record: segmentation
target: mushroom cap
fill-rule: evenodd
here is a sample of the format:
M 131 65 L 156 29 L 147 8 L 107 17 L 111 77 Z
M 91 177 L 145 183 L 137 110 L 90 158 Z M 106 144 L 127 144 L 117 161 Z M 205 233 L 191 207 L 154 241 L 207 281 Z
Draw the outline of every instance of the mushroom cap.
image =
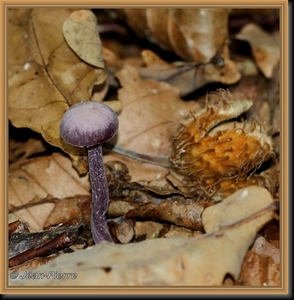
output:
M 89 101 L 76 104 L 68 109 L 63 116 L 60 125 L 60 134 L 64 141 L 69 144 L 78 147 L 88 147 L 105 142 L 112 138 L 117 132 L 119 123 L 117 115 L 111 108 L 104 104 L 97 102 Z

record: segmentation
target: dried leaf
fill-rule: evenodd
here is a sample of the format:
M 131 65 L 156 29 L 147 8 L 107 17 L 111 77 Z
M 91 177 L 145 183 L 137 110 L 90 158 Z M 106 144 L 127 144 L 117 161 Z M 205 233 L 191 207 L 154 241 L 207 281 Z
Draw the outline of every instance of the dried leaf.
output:
M 134 226 L 136 237 L 136 241 L 140 241 L 148 239 L 159 238 L 160 233 L 164 226 L 164 224 L 158 222 L 152 221 L 146 221 L 140 222 L 142 221 L 136 221 L 135 228 Z
M 228 47 L 227 43 L 228 35 L 228 9 L 224 8 L 216 8 L 178 9 L 170 8 L 166 9 L 160 8 L 150 8 L 146 9 L 133 9 L 115 10 L 119 16 L 125 19 L 129 26 L 140 36 L 145 37 L 165 49 L 172 50 L 186 61 L 207 62 L 218 53 L 222 58 L 228 58 Z
M 280 59 L 280 50 L 279 43 L 276 38 L 275 38 L 265 31 L 256 25 L 251 23 L 243 27 L 242 29 L 236 36 L 237 39 L 248 41 L 251 46 L 252 50 L 256 63 L 267 79 L 273 77 L 273 71 Z
M 242 267 L 241 273 L 238 280 L 239 284 L 249 286 L 279 286 L 281 277 L 280 272 L 280 250 L 268 242 L 260 235 L 255 241 L 252 248 L 248 252 L 245 257 Z
M 45 220 L 43 226 L 45 228 L 56 225 L 65 223 L 77 217 L 81 217 L 81 221 L 88 224 L 90 223 L 91 209 L 91 196 L 90 195 L 86 196 L 77 196 L 65 198 L 58 202 Z
M 273 217 L 274 208 L 271 197 L 267 197 L 267 201 L 263 203 L 262 210 L 252 210 L 250 216 L 246 212 L 234 220 L 234 224 L 222 227 L 222 229 L 194 238 L 177 238 L 155 239 L 124 245 L 119 245 L 103 242 L 90 248 L 56 258 L 57 259 L 33 271 L 38 274 L 46 274 L 44 278 L 35 281 L 24 279 L 10 279 L 10 285 L 61 285 L 147 285 L 221 285 L 226 274 L 231 274 L 236 280 L 240 272 L 243 259 L 258 230 Z M 67 274 L 64 280 L 55 280 L 50 272 L 55 269 L 58 264 L 58 273 Z M 216 217 L 219 221 L 214 227 L 220 228 L 226 212 L 222 211 Z M 240 212 L 247 207 L 244 201 L 235 206 Z
M 102 56 L 102 44 L 99 35 L 96 16 L 89 10 L 80 10 L 71 14 L 68 19 L 64 21 L 63 28 L 63 33 L 66 40 L 69 45 L 79 57 L 88 63 L 99 68 L 104 68 L 104 64 Z
M 183 227 L 172 225 L 171 225 L 168 232 L 164 234 L 165 239 L 166 238 L 179 237 L 194 237 L 199 236 L 203 234 L 201 231 L 198 231 L 190 229 Z
M 44 141 L 42 138 L 37 138 L 33 137 L 24 142 L 22 141 L 9 140 L 9 170 L 11 171 L 18 168 L 20 164 L 27 160 L 30 156 L 44 152 L 46 149 Z
M 221 60 L 220 64 L 213 61 L 204 64 L 202 63 L 197 64 L 193 63 L 170 64 L 166 63 L 154 54 L 149 50 L 144 50 L 142 55 L 147 66 L 140 68 L 140 75 L 144 78 L 151 78 L 160 81 L 168 82 L 172 86 L 178 88 L 181 96 L 185 96 L 206 85 L 213 82 L 220 82 L 227 85 L 235 83 L 241 78 L 241 74 L 238 69 L 236 64 L 232 60 L 228 59 Z
M 138 69 L 129 65 L 125 65 L 123 69 L 116 74 L 122 87 L 118 92 L 118 99 L 122 102 L 123 108 L 122 112 L 118 115 L 120 123 L 117 138 L 115 141 L 117 145 L 141 154 L 166 156 L 170 151 L 170 128 L 182 117 L 188 113 L 190 109 L 195 108 L 196 104 L 192 101 L 181 101 L 178 90 L 163 82 L 159 82 L 154 80 L 141 78 Z M 163 178 L 167 172 L 167 169 L 159 166 L 144 164 L 142 167 L 142 163 L 116 154 L 110 153 L 105 157 L 105 161 L 118 160 L 128 165 L 133 181 L 144 180 L 153 180 Z
M 53 154 L 52 156 L 46 157 L 36 158 L 24 164 L 18 169 L 9 173 L 9 183 L 8 188 L 9 204 L 15 207 L 30 203 L 35 198 L 41 199 L 46 198 L 49 194 L 56 198 L 63 198 L 74 195 L 79 194 L 85 195 L 89 194 L 89 186 L 88 177 L 80 178 L 74 169 L 72 168 L 70 159 L 59 154 Z M 55 205 L 51 203 L 47 203 L 15 212 L 18 217 L 29 224 L 30 231 L 42 231 L 44 222 Z
M 170 138 L 168 131 L 169 125 L 185 115 L 192 107 L 195 108 L 195 104 L 193 101 L 182 102 L 179 96 L 178 90 L 163 82 L 159 82 L 154 80 L 141 78 L 137 69 L 129 65 L 125 65 L 123 69 L 116 74 L 122 87 L 118 92 L 118 98 L 123 104 L 123 110 L 119 117 L 120 125 L 118 135 L 117 143 L 126 148 L 134 151 L 143 153 L 164 155 L 169 154 L 170 148 Z
M 249 186 L 249 187 L 239 190 L 221 202 L 216 205 L 206 208 L 203 213 L 202 217 L 204 228 L 207 233 L 213 232 L 222 228 L 223 227 L 233 224 L 237 222 L 243 218 L 245 218 L 262 209 L 267 205 L 273 202 L 272 197 L 268 191 L 264 188 L 256 186 Z
M 70 48 L 65 41 L 62 32 L 62 27 L 64 22 L 74 10 L 62 8 L 37 8 L 21 14 L 14 10 L 9 10 L 10 15 L 8 26 L 8 50 L 9 54 L 8 61 L 9 83 L 8 96 L 8 117 L 15 127 L 27 127 L 42 134 L 48 142 L 61 147 L 59 129 L 51 125 L 58 123 L 66 110 L 73 104 L 91 99 L 93 85 L 103 83 L 107 76 L 103 69 L 94 67 L 82 61 Z M 50 139 L 51 134 L 55 139 Z

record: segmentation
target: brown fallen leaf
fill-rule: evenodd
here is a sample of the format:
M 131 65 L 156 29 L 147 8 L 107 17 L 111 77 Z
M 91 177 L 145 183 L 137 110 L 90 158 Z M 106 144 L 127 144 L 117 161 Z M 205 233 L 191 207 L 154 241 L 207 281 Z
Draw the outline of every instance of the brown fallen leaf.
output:
M 19 220 L 17 220 L 13 222 L 8 224 L 8 229 L 9 235 L 13 233 L 20 233 L 29 232 L 28 228 L 28 224 Z
M 35 281 L 24 279 L 10 279 L 9 285 L 49 285 L 93 285 L 97 286 L 126 285 L 130 286 L 155 285 L 191 285 L 195 286 L 202 285 L 221 285 L 228 272 L 236 280 L 239 274 L 244 257 L 258 230 L 266 223 L 272 219 L 276 206 L 272 203 L 272 198 L 264 188 L 257 188 L 264 201 L 262 206 L 257 208 L 252 207 L 250 213 L 239 214 L 237 218 L 233 218 L 221 209 L 219 214 L 215 216 L 214 225 L 205 224 L 211 228 L 220 228 L 225 217 L 232 219 L 233 223 L 229 222 L 220 229 L 196 238 L 177 238 L 155 239 L 124 245 L 119 245 L 103 242 L 90 248 L 62 256 L 49 263 L 34 270 L 38 274 L 45 274 L 44 278 L 39 278 Z M 235 201 L 231 202 L 241 212 L 248 204 L 243 201 L 239 202 L 239 197 L 232 195 Z M 53 268 L 58 273 L 68 275 L 62 280 L 57 280 L 48 275 Z M 256 198 L 244 196 L 250 202 L 257 202 Z M 237 194 L 243 193 L 245 191 L 238 191 Z M 57 271 L 55 266 L 59 266 Z
M 236 36 L 237 39 L 243 40 L 247 41 L 250 45 L 257 65 L 262 72 L 266 78 L 271 78 L 273 75 L 273 71 L 280 59 L 280 50 L 279 41 L 271 35 L 262 29 L 258 26 L 252 23 L 251 23 L 244 26 L 241 30 Z
M 8 36 L 8 72 L 9 76 L 8 83 L 8 118 L 15 127 L 26 127 L 43 134 L 44 139 L 51 134 L 59 135 L 59 130 L 57 134 L 53 125 L 59 121 L 64 113 L 71 105 L 83 101 L 89 101 L 91 97 L 93 86 L 105 82 L 106 74 L 104 69 L 94 67 L 82 61 L 71 49 L 64 40 L 62 30 L 63 22 L 76 10 L 65 8 L 35 8 L 20 12 L 16 9 L 9 10 Z M 47 138 L 47 142 L 56 142 Z M 58 146 L 61 144 L 59 136 Z
M 235 83 L 241 78 L 241 74 L 236 64 L 232 60 L 220 58 L 218 60 L 213 58 L 206 63 L 186 63 L 184 62 L 180 63 L 164 64 L 163 61 L 156 57 L 150 58 L 151 55 L 155 56 L 157 54 L 151 54 L 151 50 L 146 50 L 142 52 L 143 59 L 147 66 L 140 68 L 140 75 L 144 78 L 151 78 L 160 81 L 168 82 L 172 86 L 178 88 L 181 96 L 185 96 L 210 83 L 215 82 L 219 82 L 227 85 Z
M 79 57 L 88 63 L 99 68 L 104 68 L 104 64 L 102 56 L 102 44 L 99 35 L 97 24 L 97 19 L 94 14 L 89 10 L 80 10 L 71 14 L 68 19 L 64 22 L 63 27 L 63 33 L 66 40 L 69 45 Z
M 148 239 L 150 239 L 159 238 L 162 231 L 165 226 L 165 224 L 153 221 L 147 221 L 136 221 L 134 229 L 135 230 L 136 240 L 135 239 L 136 242 L 141 241 Z
M 89 195 L 89 182 L 87 176 L 80 178 L 77 173 L 72 167 L 70 159 L 60 154 L 55 153 L 51 156 L 32 159 L 24 164 L 18 169 L 9 173 L 8 194 L 8 198 L 9 204 L 15 207 L 29 203 L 36 198 L 41 199 L 46 198 L 49 194 L 53 197 L 58 198 L 63 198 L 78 194 Z M 33 206 L 24 210 L 16 211 L 15 213 L 19 219 L 29 224 L 30 231 L 42 231 L 44 223 L 54 206 L 53 202 L 41 205 Z
M 82 221 L 87 224 L 91 223 L 90 222 L 91 210 L 91 199 L 90 195 L 86 196 L 77 196 L 65 198 L 60 201 L 58 201 L 53 209 L 45 220 L 43 226 L 45 228 L 56 225 L 65 223 L 75 218 L 80 217 Z
M 18 168 L 20 164 L 27 160 L 30 156 L 44 152 L 46 150 L 46 146 L 44 141 L 42 138 L 38 137 L 32 137 L 25 141 L 21 141 L 12 139 L 9 140 L 9 169 L 10 171 Z
M 194 237 L 199 236 L 203 234 L 203 232 L 195 230 L 190 229 L 183 227 L 172 225 L 171 225 L 167 233 L 166 233 L 162 236 L 166 238 L 181 237 Z
M 255 241 L 252 248 L 248 252 L 245 256 L 238 282 L 240 285 L 253 286 L 279 286 L 281 278 L 280 269 L 280 250 L 268 242 L 260 235 Z
M 251 186 L 239 190 L 228 197 L 223 201 L 213 206 L 206 208 L 202 215 L 202 219 L 204 224 L 204 230 L 208 233 L 213 232 L 222 228 L 223 227 L 236 222 L 241 219 L 251 215 L 253 211 L 257 211 L 262 210 L 263 207 L 270 202 L 274 203 L 272 197 L 268 191 L 264 188 L 256 186 Z
M 207 62 L 218 52 L 222 58 L 228 58 L 228 8 L 198 8 L 194 9 L 160 8 L 148 8 L 146 9 L 116 9 L 115 11 L 139 36 L 144 37 L 157 44 L 163 48 L 168 50 L 172 50 L 186 61 Z
M 122 88 L 118 90 L 118 98 L 123 104 L 123 110 L 119 116 L 120 123 L 117 141 L 117 144 L 134 151 L 151 154 L 169 154 L 170 148 L 170 137 L 167 131 L 170 124 L 187 114 L 191 108 L 195 108 L 195 102 L 191 101 L 184 102 L 180 99 L 178 90 L 166 83 L 150 79 L 142 79 L 137 69 L 129 65 L 125 65 L 123 69 L 115 75 L 119 80 Z
M 119 127 L 118 134 L 114 144 L 120 146 L 126 149 L 151 156 L 156 155 L 168 155 L 170 151 L 170 128 L 176 124 L 180 118 L 187 114 L 190 109 L 197 107 L 194 101 L 183 101 L 181 100 L 177 89 L 164 82 L 159 82 L 155 80 L 141 78 L 138 69 L 129 65 L 125 65 L 116 75 L 120 82 L 122 88 L 118 90 L 118 99 L 123 103 L 123 109 L 119 116 Z M 164 177 L 167 172 L 166 167 L 162 167 L 149 164 L 146 159 L 144 164 L 114 153 L 109 153 L 105 158 L 106 162 L 113 160 L 119 160 L 128 165 L 129 171 L 132 175 L 133 181 L 144 180 L 153 180 Z

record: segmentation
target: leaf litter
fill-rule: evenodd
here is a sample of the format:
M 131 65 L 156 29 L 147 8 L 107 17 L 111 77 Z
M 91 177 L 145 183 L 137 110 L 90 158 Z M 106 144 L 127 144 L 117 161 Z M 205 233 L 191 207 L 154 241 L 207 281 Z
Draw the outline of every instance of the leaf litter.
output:
M 151 239 L 144 242 L 121 245 L 116 245 L 105 242 L 87 249 L 87 257 L 80 251 L 62 256 L 34 271 L 38 274 L 47 274 L 58 265 L 60 273 L 68 274 L 74 271 L 78 274 L 78 278 L 57 281 L 49 278 L 41 278 L 35 284 L 30 280 L 18 280 L 11 282 L 15 284 L 28 285 L 32 284 L 43 285 L 46 281 L 46 285 L 80 284 L 85 285 L 171 285 L 221 285 L 227 272 L 236 279 L 238 277 L 244 256 L 248 248 L 254 239 L 257 231 L 267 222 L 272 219 L 275 208 L 270 195 L 264 188 L 251 187 L 244 190 L 240 190 L 230 197 L 236 200 L 241 219 L 235 218 L 233 223 L 228 222 L 222 228 L 203 235 L 195 238 L 181 238 Z M 264 199 L 264 203 L 257 208 L 253 205 L 254 210 L 249 210 L 249 214 L 241 214 L 248 205 L 244 199 L 255 202 L 250 193 L 258 193 Z M 217 213 L 222 218 L 226 218 L 227 211 Z M 233 199 L 224 200 L 223 205 L 229 205 Z M 222 222 L 218 223 L 215 217 L 209 216 L 221 228 Z M 211 226 L 208 218 L 206 225 Z M 217 210 L 219 203 L 213 207 Z M 141 252 L 145 253 L 143 258 Z M 211 212 L 207 212 L 208 217 Z

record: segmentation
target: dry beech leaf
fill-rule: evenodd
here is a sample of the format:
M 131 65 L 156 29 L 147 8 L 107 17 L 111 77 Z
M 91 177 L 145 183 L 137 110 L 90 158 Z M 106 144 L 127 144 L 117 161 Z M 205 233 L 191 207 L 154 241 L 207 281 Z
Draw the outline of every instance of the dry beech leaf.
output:
M 207 62 L 218 53 L 222 58 L 228 58 L 228 47 L 227 43 L 228 37 L 228 9 L 224 8 L 198 8 L 196 9 L 152 8 L 146 9 L 131 9 L 115 10 L 118 15 L 125 20 L 130 27 L 140 36 L 145 37 L 165 49 L 172 50 L 183 59 L 188 61 L 203 62 Z
M 63 29 L 63 33 L 66 40 L 69 45 L 74 51 L 78 56 L 86 62 L 92 65 L 100 68 L 104 68 L 104 63 L 102 57 L 102 44 L 99 36 L 96 16 L 89 10 L 80 10 L 71 14 L 69 18 L 64 22 Z
M 280 286 L 280 250 L 267 241 L 263 236 L 259 236 L 255 241 L 252 248 L 248 251 L 244 259 L 242 267 L 241 273 L 238 280 L 240 284 L 248 286 Z
M 262 72 L 266 78 L 271 78 L 273 74 L 274 69 L 279 61 L 280 59 L 280 49 L 278 40 L 262 29 L 256 25 L 251 23 L 243 27 L 242 29 L 236 36 L 237 39 L 243 40 L 247 41 L 250 45 L 257 65 Z
M 169 64 L 160 59 L 157 55 L 150 50 L 143 50 L 142 55 L 143 59 L 147 67 L 140 68 L 140 75 L 144 78 L 151 78 L 160 81 L 168 82 L 172 86 L 178 88 L 181 96 L 185 96 L 206 85 L 213 82 L 220 82 L 227 85 L 235 83 L 241 78 L 241 74 L 236 64 L 231 59 L 223 59 L 220 65 L 212 61 L 204 64 L 202 63 L 198 64 L 192 63 L 177 63 Z
M 39 154 L 45 151 L 46 147 L 44 142 L 42 138 L 36 137 L 32 137 L 27 140 L 28 141 L 22 142 L 11 139 L 9 141 L 9 171 L 19 168 L 19 164 L 23 163 L 26 160 L 31 156 Z
M 67 198 L 61 199 L 55 205 L 48 216 L 44 221 L 43 228 L 48 228 L 51 226 L 55 226 L 59 224 L 63 224 L 75 218 L 79 218 L 83 222 L 86 224 L 90 224 L 91 208 L 91 195 L 86 195 L 82 196 L 75 196 Z
M 250 186 L 246 188 L 241 189 L 231 195 L 221 202 L 216 205 L 211 206 L 205 209 L 202 215 L 202 219 L 204 226 L 205 232 L 209 233 L 219 229 L 222 227 L 227 226 L 233 224 L 239 220 L 245 218 L 249 216 L 254 212 L 261 210 L 268 204 L 273 202 L 272 197 L 266 188 L 255 186 Z
M 140 237 L 139 238 L 143 236 L 144 240 L 147 239 L 149 239 L 158 238 L 161 230 L 163 229 L 164 225 L 161 223 L 153 221 L 147 221 L 139 222 L 141 221 L 136 221 L 135 228 L 134 226 L 136 237 Z
M 52 156 L 46 157 L 36 158 L 21 165 L 19 169 L 10 172 L 8 188 L 9 204 L 15 207 L 27 204 L 35 199 L 42 199 L 50 195 L 55 198 L 63 198 L 80 194 L 85 195 L 89 195 L 89 182 L 87 177 L 80 178 L 77 173 L 72 167 L 72 164 L 70 159 L 59 154 L 53 154 Z M 15 213 L 21 220 L 28 223 L 30 231 L 39 231 L 43 230 L 44 221 L 52 211 L 54 204 L 48 203 L 36 206 L 17 211 Z
M 39 8 L 26 11 L 9 10 L 8 37 L 8 72 L 9 76 L 8 85 L 8 117 L 15 127 L 26 127 L 42 134 L 48 142 L 62 144 L 59 140 L 50 139 L 50 135 L 59 136 L 59 131 L 52 124 L 59 122 L 64 113 L 70 106 L 82 101 L 90 101 L 93 85 L 105 82 L 106 76 L 105 70 L 94 67 L 82 61 L 70 48 L 65 41 L 62 32 L 62 27 L 64 22 L 74 10 L 63 8 Z
M 181 118 L 188 113 L 190 109 L 195 108 L 195 102 L 191 101 L 187 102 L 181 101 L 178 90 L 166 83 L 150 79 L 142 79 L 137 69 L 129 65 L 125 65 L 123 69 L 116 74 L 122 87 L 118 92 L 118 99 L 123 103 L 123 109 L 119 117 L 120 124 L 118 134 L 117 144 L 134 151 L 151 154 L 164 155 L 168 155 L 170 150 L 170 144 L 168 129 L 171 124 L 176 122 Z
M 228 213 L 221 209 L 219 214 L 215 216 L 213 227 L 222 229 L 193 238 L 173 238 L 153 239 L 141 242 L 124 245 L 120 245 L 103 242 L 92 247 L 74 253 L 62 255 L 51 262 L 34 270 L 38 274 L 46 274 L 34 282 L 30 279 L 22 279 L 10 280 L 10 285 L 93 285 L 97 286 L 122 285 L 221 285 L 226 274 L 231 274 L 235 281 L 239 275 L 243 259 L 258 230 L 266 223 L 272 219 L 275 208 L 272 199 L 264 189 L 260 188 L 260 193 L 265 192 L 263 205 L 254 210 L 253 206 L 250 214 L 246 211 L 247 201 L 238 202 L 239 197 L 232 196 L 238 204 L 231 202 L 241 213 L 244 208 L 244 214 L 240 213 L 234 220 L 232 224 L 222 227 L 222 223 Z M 65 280 L 57 280 L 47 275 L 50 271 L 55 270 L 58 265 L 58 273 L 67 274 Z M 254 198 L 256 203 L 258 198 Z
M 119 116 L 119 128 L 116 141 L 116 145 L 120 145 L 127 149 L 140 153 L 152 155 L 169 155 L 170 151 L 170 128 L 193 109 L 198 105 L 193 101 L 182 101 L 180 97 L 177 89 L 164 82 L 159 82 L 152 79 L 141 79 L 138 69 L 129 65 L 125 65 L 123 69 L 116 73 L 116 75 L 120 82 L 122 88 L 118 90 L 118 98 L 122 103 L 123 109 Z M 127 164 L 133 181 L 144 180 L 153 180 L 161 178 L 167 173 L 166 168 L 146 164 L 142 168 L 142 163 L 119 156 L 119 160 Z M 106 161 L 114 160 L 118 159 L 118 155 L 111 153 L 104 157 Z

